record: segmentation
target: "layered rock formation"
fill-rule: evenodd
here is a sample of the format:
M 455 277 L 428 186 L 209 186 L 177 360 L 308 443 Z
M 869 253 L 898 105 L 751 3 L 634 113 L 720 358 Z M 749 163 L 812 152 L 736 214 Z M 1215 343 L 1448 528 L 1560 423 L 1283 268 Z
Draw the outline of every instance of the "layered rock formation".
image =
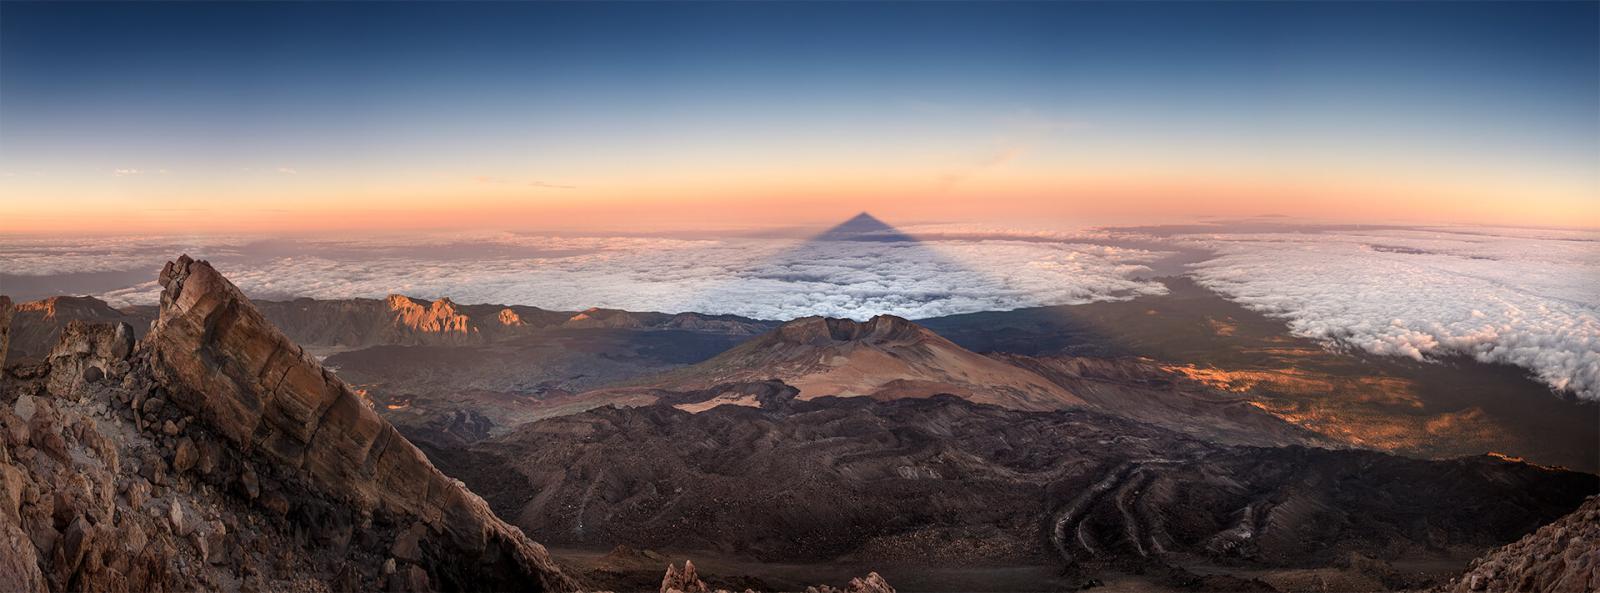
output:
M 1600 591 L 1600 497 L 1590 497 L 1581 507 L 1564 517 L 1515 542 L 1493 551 L 1474 561 L 1466 573 L 1442 589 L 1454 593 L 1513 591 L 1536 593 L 1555 593 Z
M 171 406 L 162 406 L 161 389 L 152 382 L 137 353 L 131 356 L 127 326 L 71 323 L 47 362 L 11 366 L 0 392 L 0 591 L 318 590 L 354 586 L 333 567 L 351 557 L 345 548 L 318 539 L 326 531 L 290 513 L 286 489 L 269 478 L 271 470 L 210 438 L 208 430 Z M 237 493 L 246 486 L 271 489 L 272 494 L 253 499 Z M 317 498 L 297 497 L 299 505 L 324 504 Z
M 428 582 L 452 590 L 565 590 L 574 586 L 552 563 L 544 549 L 495 517 L 482 500 L 434 468 L 428 459 L 339 380 L 272 326 L 233 285 L 207 264 L 184 257 L 168 264 L 159 278 L 163 288 L 161 314 L 145 343 L 154 377 L 169 391 L 171 404 L 198 419 L 230 445 L 266 461 L 309 490 L 342 504 L 348 520 L 357 525 L 379 522 L 395 526 L 401 534 L 393 545 L 398 557 L 424 568 Z

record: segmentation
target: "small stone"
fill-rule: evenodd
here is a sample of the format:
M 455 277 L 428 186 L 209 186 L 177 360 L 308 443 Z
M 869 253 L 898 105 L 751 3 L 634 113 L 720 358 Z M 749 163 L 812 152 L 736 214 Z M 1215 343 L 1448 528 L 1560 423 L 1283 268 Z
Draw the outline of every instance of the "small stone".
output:
M 202 562 L 208 561 L 210 554 L 210 544 L 208 540 L 201 531 L 197 530 L 191 534 L 190 540 L 191 544 L 195 549 Z
M 216 469 L 220 453 L 218 447 L 214 442 L 206 441 L 198 446 L 199 454 L 199 458 L 195 467 L 198 472 L 203 475 L 210 475 Z
M 149 398 L 144 401 L 140 411 L 149 414 L 159 413 L 166 401 L 158 397 L 154 398 Z
M 127 500 L 130 507 L 136 510 L 142 508 L 143 505 L 149 498 L 151 487 L 148 481 L 140 477 L 134 477 L 129 480 L 124 495 Z
M 192 530 L 186 518 L 181 506 L 177 501 L 173 501 L 169 508 L 168 517 L 174 533 L 180 537 L 187 536 Z
M 198 461 L 199 453 L 194 443 L 188 436 L 181 438 L 177 445 L 173 463 L 174 469 L 178 472 L 186 472 L 195 466 L 196 462 Z
M 13 405 L 13 412 L 20 418 L 25 421 L 31 420 L 37 408 L 35 398 L 29 395 L 21 395 Z
M 259 481 L 257 476 L 253 469 L 246 467 L 240 476 L 240 483 L 249 499 L 253 500 L 259 496 Z
M 164 422 L 162 428 L 162 432 L 169 436 L 176 436 L 179 432 L 179 428 L 171 419 Z

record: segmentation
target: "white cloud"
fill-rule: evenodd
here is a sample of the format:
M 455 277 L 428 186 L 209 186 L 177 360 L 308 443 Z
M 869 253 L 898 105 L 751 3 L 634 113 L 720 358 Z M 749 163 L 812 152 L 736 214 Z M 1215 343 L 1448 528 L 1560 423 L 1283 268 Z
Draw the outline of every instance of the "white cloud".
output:
M 113 174 L 116 176 L 129 176 L 142 174 L 142 170 L 134 168 L 118 168 L 113 170 Z
M 818 314 L 862 319 L 881 313 L 918 317 L 1053 304 L 1078 303 L 1165 292 L 1161 284 L 1132 279 L 1156 253 L 1095 245 L 988 240 L 897 243 L 838 241 L 801 243 L 770 240 L 688 241 L 679 239 L 594 237 L 567 238 L 500 234 L 495 240 L 515 247 L 554 251 L 549 257 L 500 256 L 465 259 L 426 257 L 426 249 L 390 254 L 370 245 L 372 257 L 281 257 L 245 265 L 216 264 L 247 293 L 261 297 L 310 296 L 320 298 L 378 297 L 395 292 L 426 298 L 446 296 L 463 303 L 528 304 L 552 309 L 577 310 L 595 306 L 644 311 L 728 313 L 775 320 Z M 152 283 L 102 294 L 115 303 L 154 303 L 158 289 Z
M 1586 399 L 1600 399 L 1600 237 L 1593 233 L 1535 233 L 1489 229 L 1391 230 L 1362 232 L 1217 235 L 1189 240 L 1216 250 L 1219 256 L 1193 266 L 1196 280 L 1253 309 L 1286 319 L 1293 333 L 1378 354 L 1429 360 L 1451 355 L 1466 355 L 1483 362 L 1511 364 L 1528 369 L 1554 389 L 1568 390 Z
M 289 167 L 278 167 L 276 170 L 278 173 L 288 175 L 295 175 L 299 173 L 295 168 Z

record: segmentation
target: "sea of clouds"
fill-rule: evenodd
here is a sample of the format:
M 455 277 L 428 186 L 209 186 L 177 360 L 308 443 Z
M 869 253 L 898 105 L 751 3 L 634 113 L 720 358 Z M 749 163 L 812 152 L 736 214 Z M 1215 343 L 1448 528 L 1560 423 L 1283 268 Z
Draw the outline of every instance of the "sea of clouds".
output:
M 324 298 L 379 297 L 394 293 L 430 299 L 447 296 L 461 303 L 524 304 L 559 310 L 580 310 L 593 307 L 672 312 L 691 311 L 783 320 L 812 314 L 861 319 L 884 313 L 914 318 L 1045 305 L 1083 303 L 1165 293 L 1164 285 L 1141 277 L 1161 252 L 1084 243 L 1031 241 L 999 238 L 898 242 L 750 238 L 701 240 L 645 237 L 546 237 L 506 234 L 453 242 L 409 241 L 404 244 L 376 241 L 304 245 L 304 255 L 267 257 L 250 256 L 251 246 L 229 246 L 212 262 L 248 294 L 257 298 Z M 159 289 L 152 281 L 96 294 L 113 305 L 150 304 L 158 301 Z M 122 254 L 110 260 L 139 259 Z M 62 270 L 77 262 L 62 260 Z
M 1429 361 L 1457 355 L 1523 367 L 1553 388 L 1600 401 L 1600 232 L 1466 227 L 1300 227 L 1287 223 L 1232 229 L 1185 226 L 1168 233 L 1142 229 L 1024 230 L 948 225 L 903 228 L 919 241 L 810 240 L 799 238 L 570 237 L 513 233 L 455 234 L 289 242 L 234 238 L 0 239 L 0 273 L 20 277 L 129 270 L 155 270 L 180 251 L 209 260 L 256 299 L 377 297 L 394 293 L 468 303 L 523 304 L 561 311 L 600 307 L 645 311 L 723 313 L 778 320 L 813 315 L 864 319 L 881 312 L 913 318 L 1048 305 L 1073 304 L 1165 294 L 1165 287 L 1152 276 L 1181 272 L 1246 307 L 1283 319 L 1292 333 L 1320 340 L 1329 346 Z M 115 306 L 156 303 L 160 291 L 152 280 L 95 293 Z
M 1600 233 L 1514 229 L 1396 229 L 1364 231 L 1190 235 L 1175 239 L 1214 251 L 1216 256 L 1191 267 L 1196 281 L 1250 308 L 1285 319 L 1294 334 L 1324 341 L 1328 345 L 1428 361 L 1459 354 L 1484 362 L 1511 364 L 1525 368 L 1556 390 L 1567 390 L 1585 399 L 1600 400 Z

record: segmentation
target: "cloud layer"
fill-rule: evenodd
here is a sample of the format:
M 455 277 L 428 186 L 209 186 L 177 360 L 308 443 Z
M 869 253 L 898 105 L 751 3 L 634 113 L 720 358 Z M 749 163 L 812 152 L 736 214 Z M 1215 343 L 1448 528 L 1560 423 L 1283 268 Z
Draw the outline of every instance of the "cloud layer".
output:
M 1293 333 L 1377 354 L 1431 360 L 1451 355 L 1466 355 L 1483 362 L 1513 364 L 1527 369 L 1555 389 L 1568 390 L 1585 399 L 1600 399 L 1600 237 L 1596 233 L 1419 229 L 1360 232 L 1216 235 L 1181 239 L 1216 250 L 1218 256 L 1194 266 L 1193 274 L 1199 282 L 1251 308 L 1286 319 Z
M 1125 298 L 1166 291 L 1160 283 L 1136 279 L 1158 252 L 1087 244 L 986 239 L 891 243 L 864 241 L 801 241 L 768 239 L 690 240 L 655 238 L 572 238 L 507 235 L 475 239 L 468 255 L 450 245 L 342 244 L 307 256 L 223 259 L 213 262 L 248 294 L 265 298 L 308 296 L 318 298 L 380 297 L 394 292 L 426 298 L 446 296 L 463 303 L 525 304 L 574 311 L 594 306 L 643 311 L 726 313 L 768 319 L 821 315 L 862 319 L 884 313 L 916 318 L 980 311 Z M 153 282 L 101 294 L 114 305 L 154 303 L 158 292 Z
M 980 311 L 1122 299 L 1165 292 L 1152 275 L 1185 272 L 1232 300 L 1285 320 L 1292 332 L 1343 348 L 1429 361 L 1455 355 L 1525 367 L 1553 388 L 1600 401 L 1600 233 L 1525 229 L 1296 227 L 1275 223 L 1236 233 L 1203 233 L 1194 226 L 1163 234 L 1141 229 L 1083 232 L 942 225 L 908 228 L 921 242 L 813 241 L 774 238 L 682 239 L 655 237 L 572 237 L 510 233 L 416 235 L 287 243 L 234 238 L 0 239 L 0 272 L 24 276 L 155 269 L 180 251 L 210 259 L 248 293 L 259 298 L 376 298 L 392 293 L 473 303 L 523 304 L 565 310 L 604 307 L 644 311 L 727 313 L 772 320 L 817 315 L 863 319 L 882 312 L 915 318 Z M 153 281 L 100 293 L 115 305 L 155 303 L 159 291 Z M 1195 262 L 1187 269 L 1171 262 L 1179 251 Z

